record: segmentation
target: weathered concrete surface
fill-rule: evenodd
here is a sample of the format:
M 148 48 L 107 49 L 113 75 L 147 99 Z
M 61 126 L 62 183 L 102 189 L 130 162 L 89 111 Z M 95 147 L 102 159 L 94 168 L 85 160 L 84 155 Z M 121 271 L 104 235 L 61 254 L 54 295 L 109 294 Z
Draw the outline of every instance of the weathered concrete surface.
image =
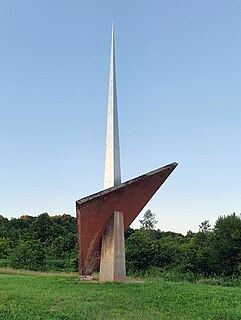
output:
M 121 178 L 120 159 L 119 140 L 118 121 L 117 104 L 116 81 L 115 68 L 115 54 L 114 33 L 114 29 L 112 24 L 112 39 L 111 44 L 110 67 L 109 83 L 108 106 L 107 126 L 106 137 L 106 150 L 105 165 L 104 188 L 108 188 L 121 184 Z M 123 213 L 118 212 L 114 212 L 110 219 L 103 236 L 102 237 L 101 256 L 100 269 L 100 282 L 109 281 L 124 281 L 125 275 L 125 261 L 124 238 L 124 230 Z
M 121 183 L 120 153 L 119 146 L 119 137 L 118 122 L 117 99 L 116 85 L 115 64 L 115 56 L 114 33 L 114 29 L 112 25 L 112 41 L 111 45 L 110 68 L 109 83 L 108 106 L 107 126 L 106 137 L 106 147 L 105 166 L 104 187 L 105 189 L 119 184 Z
M 114 211 L 123 212 L 124 226 L 125 231 L 160 187 L 175 168 L 178 163 L 173 163 L 126 182 L 76 201 L 76 205 L 78 229 L 79 259 L 79 275 L 91 275 L 100 263 L 101 249 L 101 239 L 112 216 Z
M 101 253 L 100 268 L 100 273 L 99 280 L 100 282 L 113 281 L 124 281 L 126 276 L 125 263 L 125 254 L 124 231 L 124 227 L 123 212 L 114 212 L 110 219 L 106 229 L 102 237 Z

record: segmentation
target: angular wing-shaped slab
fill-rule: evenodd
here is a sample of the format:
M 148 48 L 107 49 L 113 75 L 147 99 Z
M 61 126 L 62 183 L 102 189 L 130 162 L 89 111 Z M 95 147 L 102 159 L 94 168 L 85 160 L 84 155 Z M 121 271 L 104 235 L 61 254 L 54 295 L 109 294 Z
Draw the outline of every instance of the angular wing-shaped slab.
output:
M 82 275 L 90 275 L 96 269 L 100 262 L 101 239 L 112 214 L 114 211 L 123 212 L 125 229 L 129 226 L 171 173 L 177 165 L 177 163 L 173 163 L 123 183 L 117 186 L 110 188 L 76 201 L 77 218 L 78 228 L 79 260 L 79 270 Z

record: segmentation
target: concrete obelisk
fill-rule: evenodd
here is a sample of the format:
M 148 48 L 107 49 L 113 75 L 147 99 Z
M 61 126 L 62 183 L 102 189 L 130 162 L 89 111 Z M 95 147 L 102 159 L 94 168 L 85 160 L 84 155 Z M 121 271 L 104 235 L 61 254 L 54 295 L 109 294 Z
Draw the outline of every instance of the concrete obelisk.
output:
M 109 85 L 108 104 L 107 128 L 106 135 L 106 150 L 105 165 L 104 188 L 109 188 L 117 185 L 121 183 L 120 155 L 119 144 L 118 116 L 117 107 L 116 77 L 115 72 L 115 53 L 114 32 L 114 28 L 112 24 L 112 36 L 111 45 L 110 66 Z M 124 231 L 124 225 L 123 212 L 114 211 L 102 238 L 100 269 L 100 281 L 124 281 L 126 272 L 125 267 Z
M 106 138 L 106 147 L 105 168 L 104 185 L 104 189 L 117 185 L 121 183 L 120 155 L 119 144 L 118 116 L 117 105 L 116 78 L 115 73 L 115 55 L 114 32 L 114 28 L 112 25 L 112 39 L 111 44 L 110 67 L 109 84 L 108 107 L 107 125 Z

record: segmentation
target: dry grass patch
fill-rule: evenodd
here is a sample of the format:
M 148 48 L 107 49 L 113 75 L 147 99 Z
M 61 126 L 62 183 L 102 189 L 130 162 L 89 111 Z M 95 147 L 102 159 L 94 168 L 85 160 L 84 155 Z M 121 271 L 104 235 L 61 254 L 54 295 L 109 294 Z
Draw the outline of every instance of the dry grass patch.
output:
M 18 270 L 10 268 L 0 268 L 0 274 L 8 274 L 17 275 L 36 276 L 54 276 L 67 277 L 71 277 L 78 276 L 77 272 L 73 272 L 69 273 L 65 272 L 42 272 L 38 271 L 22 270 Z

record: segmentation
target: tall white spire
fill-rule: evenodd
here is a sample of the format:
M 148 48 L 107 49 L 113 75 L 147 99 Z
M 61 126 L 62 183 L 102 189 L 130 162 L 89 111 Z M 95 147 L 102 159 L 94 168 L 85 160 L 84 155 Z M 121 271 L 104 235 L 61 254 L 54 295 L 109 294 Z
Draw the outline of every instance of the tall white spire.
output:
M 112 24 L 112 38 L 111 45 L 110 68 L 109 83 L 108 106 L 107 126 L 106 139 L 106 149 L 105 166 L 104 187 L 105 189 L 117 185 L 121 183 L 120 155 L 119 144 L 118 118 L 117 105 L 116 79 L 115 72 L 115 56 L 114 33 L 114 27 Z

